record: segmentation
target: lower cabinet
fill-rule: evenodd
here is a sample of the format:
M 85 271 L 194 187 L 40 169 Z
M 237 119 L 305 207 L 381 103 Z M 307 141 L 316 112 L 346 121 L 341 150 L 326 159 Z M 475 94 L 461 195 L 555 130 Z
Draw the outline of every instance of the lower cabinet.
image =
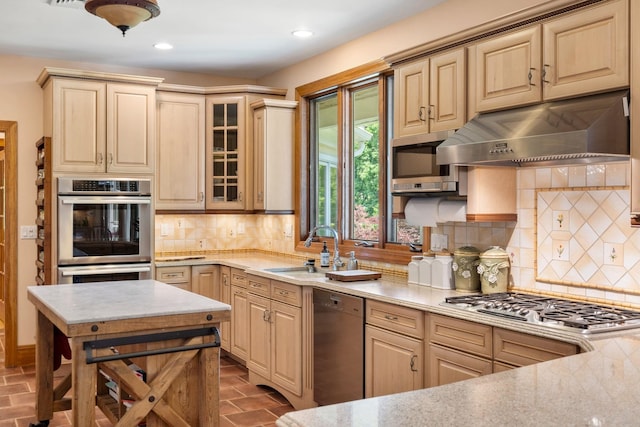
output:
M 493 334 L 493 344 L 494 372 L 496 366 L 507 367 L 520 367 L 555 359 L 580 353 L 579 347 L 573 344 L 505 329 L 494 327 Z
M 232 308 L 231 317 L 230 350 L 231 354 L 246 362 L 248 355 L 249 338 L 248 335 L 248 305 L 247 278 L 242 270 L 231 268 L 230 272 L 231 294 L 230 304 Z
M 249 346 L 247 362 L 247 369 L 265 378 L 281 388 L 299 396 L 302 394 L 302 295 L 300 287 L 286 283 L 254 276 L 250 276 L 248 291 L 248 334 Z
M 220 267 L 216 265 L 195 265 L 191 267 L 191 284 L 192 292 L 199 294 L 218 301 L 221 299 L 221 293 L 219 277 L 219 273 Z
M 371 300 L 366 300 L 365 350 L 365 398 L 419 389 L 423 388 L 424 339 L 424 316 L 421 311 Z
M 230 267 L 226 266 L 220 266 L 219 276 L 220 290 L 220 301 L 227 304 L 231 305 L 231 296 Z M 231 321 L 225 321 L 220 323 L 221 348 L 226 351 L 231 352 L 230 342 L 231 326 Z
M 431 313 L 426 315 L 428 326 L 428 341 L 425 350 L 428 354 L 426 383 L 428 387 L 441 385 L 541 362 L 579 353 L 579 349 L 576 345 L 547 338 L 514 331 L 441 315 Z
M 428 375 L 426 381 L 428 387 L 436 386 L 473 378 L 492 373 L 493 372 L 491 360 L 475 356 L 435 344 L 430 344 L 427 351 L 429 355 L 427 369 Z
M 156 266 L 155 275 L 156 280 L 188 291 L 192 291 L 191 276 L 191 266 L 187 265 L 183 266 L 157 267 Z

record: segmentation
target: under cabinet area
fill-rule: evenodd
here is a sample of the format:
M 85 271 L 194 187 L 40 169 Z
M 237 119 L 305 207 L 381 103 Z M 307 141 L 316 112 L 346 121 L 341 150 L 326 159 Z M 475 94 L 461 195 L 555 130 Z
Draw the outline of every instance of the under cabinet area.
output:
M 426 385 L 429 387 L 441 385 L 541 362 L 580 353 L 577 345 L 556 340 L 446 316 L 430 313 L 425 317 L 428 324 L 428 338 L 425 350 L 428 354 Z
M 458 129 L 465 123 L 466 117 L 466 54 L 463 48 L 434 55 L 429 58 L 414 61 L 399 65 L 394 70 L 395 116 L 394 137 L 400 137 L 439 131 Z
M 470 66 L 469 78 L 476 80 L 468 85 L 475 88 L 476 112 L 482 112 L 530 104 L 553 99 L 563 98 L 621 88 L 629 85 L 629 42 L 628 13 L 629 5 L 627 0 L 617 0 L 586 8 L 577 12 L 559 16 L 548 21 L 527 27 L 480 42 L 473 47 L 475 63 Z
M 423 351 L 424 327 L 424 313 L 418 310 L 367 299 L 366 304 L 365 347 L 365 397 L 367 398 L 423 388 L 423 374 L 424 355 Z
M 44 134 L 53 138 L 52 163 L 54 172 L 121 173 L 140 173 L 153 174 L 156 137 L 156 87 L 163 79 L 148 77 L 113 75 L 105 73 L 93 73 L 59 69 L 47 67 L 43 71 L 37 80 L 44 90 L 45 118 Z

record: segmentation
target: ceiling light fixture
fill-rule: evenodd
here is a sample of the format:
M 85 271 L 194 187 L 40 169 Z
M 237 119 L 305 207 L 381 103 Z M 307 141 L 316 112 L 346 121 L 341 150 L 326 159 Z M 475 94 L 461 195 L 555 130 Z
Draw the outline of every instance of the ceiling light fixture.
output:
M 292 31 L 292 35 L 293 35 L 300 38 L 307 38 L 312 36 L 313 34 L 313 32 L 309 30 L 294 30 L 296 31 Z
M 153 45 L 156 49 L 161 50 L 169 50 L 173 49 L 173 45 L 170 44 L 165 42 L 160 42 Z
M 160 10 L 156 0 L 87 0 L 85 4 L 85 9 L 89 12 L 106 20 L 112 25 L 121 30 L 124 37 L 126 31 L 134 27 L 141 22 L 154 18 L 160 14 Z

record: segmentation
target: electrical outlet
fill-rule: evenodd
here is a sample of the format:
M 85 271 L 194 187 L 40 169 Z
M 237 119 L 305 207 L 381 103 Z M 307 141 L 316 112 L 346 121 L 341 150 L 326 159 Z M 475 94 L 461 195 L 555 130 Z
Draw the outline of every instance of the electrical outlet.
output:
M 234 237 L 234 232 L 233 227 L 229 227 L 227 231 L 228 233 L 228 237 Z
M 448 245 L 448 235 L 434 233 L 432 234 L 431 235 L 431 248 L 429 248 L 433 251 L 439 251 L 443 249 L 446 249 Z
M 244 234 L 245 232 L 245 225 L 242 221 L 241 223 L 238 223 L 237 229 L 237 233 L 240 234 Z
M 448 235 L 442 234 L 440 236 L 440 248 L 443 249 L 448 249 Z
M 292 229 L 292 225 L 291 223 L 287 223 L 285 224 L 284 233 L 284 237 L 288 237 L 286 238 L 292 237 L 293 230 Z
M 23 239 L 36 239 L 37 229 L 38 228 L 34 225 L 22 225 L 24 226 L 20 226 L 20 238 Z
M 165 223 L 161 223 L 161 236 L 168 236 L 170 232 L 170 229 L 169 224 Z

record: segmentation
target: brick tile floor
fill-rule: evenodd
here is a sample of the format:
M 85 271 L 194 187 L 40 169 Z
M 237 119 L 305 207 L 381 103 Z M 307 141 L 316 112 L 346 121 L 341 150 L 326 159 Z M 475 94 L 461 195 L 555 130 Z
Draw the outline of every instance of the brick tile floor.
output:
M 245 427 L 275 426 L 276 418 L 293 409 L 284 397 L 274 390 L 267 387 L 250 385 L 246 368 L 229 357 L 222 357 L 220 373 L 220 427 L 230 426 Z M 27 427 L 29 423 L 36 422 L 34 405 L 35 399 L 35 366 L 29 366 L 14 368 L 4 368 L 4 330 L 0 328 L 0 427 Z M 71 427 L 71 416 L 70 411 L 54 413 L 54 417 L 50 423 L 50 427 Z M 113 426 L 98 409 L 96 415 L 96 426 L 101 427 Z M 71 365 L 64 365 L 54 374 L 60 378 Z

